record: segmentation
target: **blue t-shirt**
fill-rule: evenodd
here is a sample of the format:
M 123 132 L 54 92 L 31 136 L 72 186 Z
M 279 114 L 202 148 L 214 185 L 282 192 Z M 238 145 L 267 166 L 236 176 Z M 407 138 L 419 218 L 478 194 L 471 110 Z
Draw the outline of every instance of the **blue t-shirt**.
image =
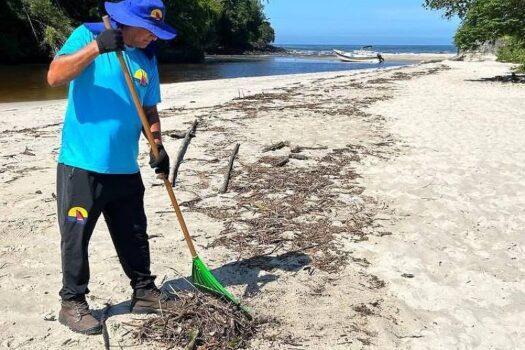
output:
M 62 133 L 62 143 L 58 161 L 64 164 L 99 173 L 114 174 L 133 174 L 139 171 L 137 160 L 138 152 L 138 143 L 142 128 L 141 123 L 115 52 L 100 55 L 90 64 L 69 84 L 68 101 Z M 131 73 L 140 100 L 143 106 L 154 106 L 160 102 L 160 86 L 156 58 L 148 58 L 140 49 L 126 48 L 123 55 Z M 95 35 L 83 25 L 75 29 L 57 55 L 62 55 L 75 53 L 95 39 Z

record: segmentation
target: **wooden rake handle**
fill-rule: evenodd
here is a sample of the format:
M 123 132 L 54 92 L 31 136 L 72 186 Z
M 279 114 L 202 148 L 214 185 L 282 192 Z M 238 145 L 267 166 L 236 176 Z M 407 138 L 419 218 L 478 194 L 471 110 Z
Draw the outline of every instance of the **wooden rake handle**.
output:
M 131 77 L 128 68 L 121 51 L 117 51 L 116 53 L 129 90 L 132 96 L 133 101 L 140 118 L 146 137 L 149 143 L 154 156 L 157 160 L 159 157 L 159 152 L 150 129 L 149 123 L 137 93 Z M 163 178 L 164 184 L 169 196 L 185 238 L 188 247 L 193 257 L 197 256 L 193 243 L 174 193 L 172 186 L 168 178 L 165 175 Z M 111 23 L 109 18 L 107 15 L 102 17 L 106 29 L 111 29 Z

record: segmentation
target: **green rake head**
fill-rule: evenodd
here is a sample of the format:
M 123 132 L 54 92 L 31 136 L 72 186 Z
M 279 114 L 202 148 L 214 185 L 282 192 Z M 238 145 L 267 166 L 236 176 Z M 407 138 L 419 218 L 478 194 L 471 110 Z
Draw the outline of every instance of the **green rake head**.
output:
M 239 300 L 234 297 L 227 289 L 225 289 L 212 273 L 209 270 L 201 259 L 197 255 L 193 259 L 192 276 L 192 280 L 194 285 L 201 290 L 225 299 L 229 301 L 240 308 L 243 313 L 250 319 L 252 319 L 252 313 L 250 309 L 242 305 Z

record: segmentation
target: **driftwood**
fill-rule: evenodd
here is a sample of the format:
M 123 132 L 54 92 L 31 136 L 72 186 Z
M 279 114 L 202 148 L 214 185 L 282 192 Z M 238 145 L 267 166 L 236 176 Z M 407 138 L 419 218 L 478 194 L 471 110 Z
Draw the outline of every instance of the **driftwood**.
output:
M 178 139 L 182 139 L 186 137 L 187 131 L 175 131 L 171 133 L 168 135 L 172 138 Z M 194 132 L 190 134 L 191 139 L 192 138 L 195 137 L 195 133 Z
M 326 146 L 313 147 L 301 146 L 296 146 L 291 149 L 291 153 L 299 153 L 303 151 L 304 150 L 325 150 L 329 148 Z
M 274 165 L 276 167 L 281 167 L 285 165 L 289 162 L 290 158 L 287 156 L 285 157 L 283 157 L 278 160 Z
M 172 186 L 175 186 L 175 184 L 178 172 L 179 167 L 182 162 L 187 149 L 191 139 L 191 134 L 195 134 L 196 128 L 198 124 L 198 120 L 196 119 L 193 123 L 190 129 L 189 128 L 181 146 L 179 149 L 178 155 L 172 171 L 172 173 L 170 177 L 171 179 Z
M 309 158 L 305 155 L 295 153 L 291 153 L 289 156 L 289 158 L 293 159 L 302 160 L 306 160 Z
M 180 207 L 187 207 L 191 208 L 201 201 L 205 199 L 213 197 L 217 195 L 218 194 L 213 193 L 201 197 L 197 197 L 193 199 L 187 201 L 181 202 L 179 204 Z M 159 211 L 155 213 L 160 213 Z
M 289 146 L 289 142 L 287 141 L 283 141 L 267 146 L 262 149 L 262 153 L 268 152 L 269 151 L 273 151 Z
M 239 150 L 240 144 L 236 144 L 231 155 L 229 160 L 228 169 L 224 177 L 224 181 L 222 186 L 219 192 L 222 193 L 226 193 L 228 186 L 231 174 L 231 172 L 233 168 L 233 164 L 236 156 Z
M 274 167 L 281 167 L 285 165 L 289 162 L 290 158 L 289 156 L 282 156 L 278 157 L 270 156 L 266 156 L 261 158 L 258 160 L 259 163 L 268 164 Z
M 20 154 L 31 156 L 35 156 L 35 155 L 32 151 L 31 149 L 30 149 L 26 146 L 24 151 Z
M 105 304 L 107 306 L 103 309 L 101 321 L 102 327 L 102 333 L 104 345 L 105 350 L 110 350 L 110 343 L 109 334 L 107 328 L 106 321 L 108 317 L 109 310 L 111 306 L 109 302 Z

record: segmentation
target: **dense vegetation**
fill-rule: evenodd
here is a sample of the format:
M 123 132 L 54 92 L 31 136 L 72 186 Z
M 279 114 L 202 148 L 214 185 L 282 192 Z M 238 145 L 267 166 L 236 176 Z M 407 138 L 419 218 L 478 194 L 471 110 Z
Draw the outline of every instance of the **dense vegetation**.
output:
M 444 10 L 444 14 L 446 18 L 451 18 L 455 16 L 459 16 L 460 18 L 464 18 L 470 5 L 472 2 L 472 0 L 425 0 L 425 7 L 436 10 Z
M 274 31 L 264 14 L 262 0 L 164 0 L 167 10 L 166 21 L 178 29 L 179 35 L 174 41 L 162 44 L 159 50 L 159 55 L 163 60 L 186 61 L 195 61 L 202 58 L 205 51 L 214 52 L 239 52 L 256 49 L 264 49 L 274 41 Z M 0 62 L 17 63 L 49 60 L 74 28 L 83 22 L 100 22 L 100 0 L 0 0 Z
M 455 36 L 455 45 L 463 50 L 475 50 L 486 43 L 494 43 L 499 40 L 502 45 L 497 53 L 499 61 L 521 63 L 520 70 L 525 72 L 525 0 L 426 0 L 425 5 L 432 9 L 441 9 L 445 11 L 445 16 L 449 18 L 458 15 L 462 20 L 461 25 Z

